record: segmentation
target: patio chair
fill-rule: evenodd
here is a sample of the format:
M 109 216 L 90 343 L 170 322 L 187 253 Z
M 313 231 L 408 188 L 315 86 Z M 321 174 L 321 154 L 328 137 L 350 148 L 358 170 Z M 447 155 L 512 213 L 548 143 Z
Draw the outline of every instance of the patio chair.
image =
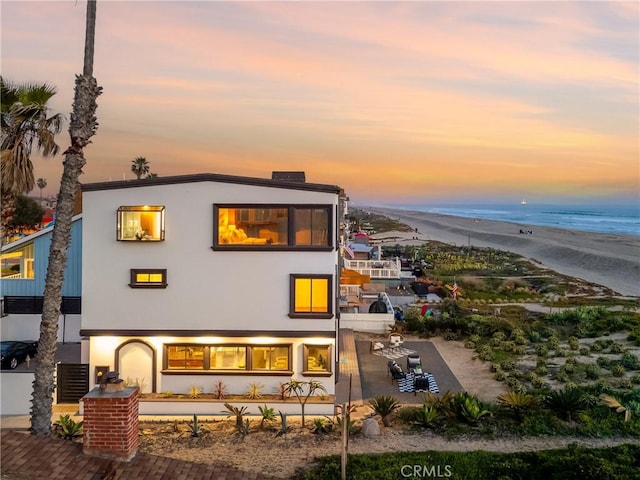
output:
M 416 367 L 420 367 L 421 365 L 421 360 L 419 355 L 417 354 L 409 354 L 407 358 L 407 370 L 410 371 L 414 370 Z
M 405 379 L 407 375 L 407 373 L 403 372 L 401 367 L 394 361 L 389 361 L 388 364 L 388 372 L 391 374 L 392 378 L 392 384 L 394 383 L 393 382 L 401 379 Z
M 393 333 L 389 335 L 389 348 L 392 349 L 398 349 L 404 342 L 404 338 L 401 334 L 395 333 Z
M 414 396 L 417 395 L 417 391 L 424 392 L 428 392 L 430 386 L 429 381 L 427 376 L 423 375 L 416 375 L 414 379 Z

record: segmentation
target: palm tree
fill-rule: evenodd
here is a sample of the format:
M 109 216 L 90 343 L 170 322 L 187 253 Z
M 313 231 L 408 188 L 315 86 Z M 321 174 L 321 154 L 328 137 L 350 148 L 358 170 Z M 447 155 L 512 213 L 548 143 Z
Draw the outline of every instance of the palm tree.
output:
M 40 190 L 40 203 L 42 203 L 42 190 L 47 186 L 47 182 L 46 179 L 42 178 L 38 178 L 36 182 L 36 184 Z
M 90 138 L 97 132 L 97 119 L 95 115 L 97 107 L 96 100 L 102 89 L 93 76 L 93 64 L 96 9 L 96 0 L 88 0 L 87 9 L 84 66 L 82 75 L 76 75 L 73 108 L 69 129 L 71 144 L 65 152 L 64 166 L 57 199 L 56 222 L 53 230 L 44 293 L 43 312 L 40 327 L 40 335 L 35 365 L 31 415 L 32 434 L 39 436 L 50 436 L 52 432 L 51 424 L 54 384 L 56 343 L 64 272 L 71 235 L 71 223 L 75 202 L 75 196 L 79 186 L 79 177 L 86 162 L 83 150 L 90 142 Z
M 142 178 L 142 176 L 149 173 L 149 164 L 145 157 L 137 157 L 132 161 L 131 170 L 136 176 L 138 180 Z
M 47 84 L 26 83 L 22 84 L 13 84 L 0 75 L 1 121 L 2 138 L 1 149 L 1 163 L 2 175 L 1 188 L 2 206 L 0 239 L 4 240 L 4 234 L 15 209 L 15 201 L 18 195 L 26 194 L 33 189 L 35 184 L 31 156 L 34 144 L 43 157 L 55 156 L 60 149 L 55 142 L 55 135 L 60 133 L 64 117 L 60 113 L 48 117 L 49 109 L 47 104 L 56 92 L 55 88 Z

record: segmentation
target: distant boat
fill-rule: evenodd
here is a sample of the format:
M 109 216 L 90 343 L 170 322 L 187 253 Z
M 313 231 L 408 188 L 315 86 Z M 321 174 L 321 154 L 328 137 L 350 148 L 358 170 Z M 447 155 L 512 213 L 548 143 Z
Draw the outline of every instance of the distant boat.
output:
M 523 199 L 520 203 L 522 205 L 527 205 L 527 201 Z

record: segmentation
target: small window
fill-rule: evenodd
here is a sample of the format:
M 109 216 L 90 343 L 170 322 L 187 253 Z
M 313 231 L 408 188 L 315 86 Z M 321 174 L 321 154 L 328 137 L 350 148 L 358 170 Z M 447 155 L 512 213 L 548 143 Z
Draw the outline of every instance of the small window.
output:
M 251 348 L 252 354 L 252 370 L 279 370 L 286 371 L 290 370 L 289 366 L 290 362 L 290 348 L 287 346 L 254 346 Z
M 304 360 L 303 370 L 310 375 L 331 373 L 331 359 L 330 355 L 331 349 L 331 345 L 310 345 L 304 344 Z
M 210 368 L 216 370 L 247 370 L 246 364 L 247 348 L 244 346 L 212 346 L 210 349 Z
M 129 286 L 132 288 L 165 288 L 168 286 L 167 281 L 167 269 L 130 269 L 130 281 Z
M 329 219 L 330 217 L 328 208 L 305 208 L 295 207 L 295 242 L 296 246 L 329 246 L 329 240 L 328 236 L 329 228 Z
M 254 245 L 271 246 L 288 244 L 288 208 L 218 208 L 218 245 Z
M 167 365 L 168 369 L 185 370 L 204 370 L 204 346 L 188 345 L 174 345 L 167 347 Z
M 290 286 L 291 291 L 290 296 L 291 300 L 289 317 L 314 318 L 332 318 L 332 312 L 331 290 L 332 279 L 332 275 L 294 275 L 290 277 L 291 281 Z
M 119 207 L 117 217 L 117 240 L 122 241 L 162 241 L 165 239 L 164 216 L 165 206 L 145 206 L 123 206 Z

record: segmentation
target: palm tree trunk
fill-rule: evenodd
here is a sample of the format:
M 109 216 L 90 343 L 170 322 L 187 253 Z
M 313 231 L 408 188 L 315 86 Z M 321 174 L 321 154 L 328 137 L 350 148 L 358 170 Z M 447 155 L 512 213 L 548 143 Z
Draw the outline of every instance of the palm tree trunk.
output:
M 96 0 L 88 0 L 87 11 L 87 30 L 85 44 L 85 53 L 83 75 L 76 76 L 75 95 L 69 130 L 72 145 L 65 151 L 64 167 L 57 202 L 56 217 L 49 254 L 49 261 L 45 285 L 43 311 L 41 323 L 38 353 L 36 357 L 31 416 L 32 433 L 39 436 L 50 436 L 53 399 L 55 366 L 55 355 L 64 271 L 71 234 L 71 226 L 76 194 L 79 186 L 79 177 L 86 162 L 83 150 L 97 130 L 97 120 L 95 114 L 97 106 L 96 100 L 102 90 L 92 76 L 95 27 Z

